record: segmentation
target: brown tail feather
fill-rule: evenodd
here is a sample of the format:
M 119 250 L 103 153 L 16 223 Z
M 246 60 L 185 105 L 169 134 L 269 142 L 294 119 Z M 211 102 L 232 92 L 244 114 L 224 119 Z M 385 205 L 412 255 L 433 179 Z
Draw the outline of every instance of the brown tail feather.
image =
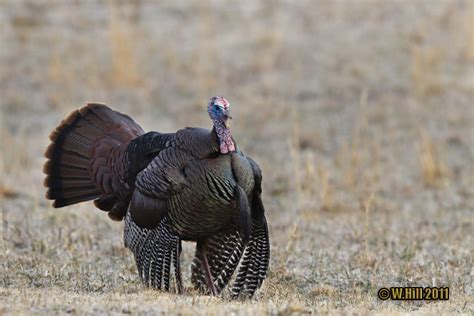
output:
M 53 203 L 53 207 L 58 208 L 59 208 L 75 204 L 85 201 L 94 199 L 95 197 L 95 195 L 87 196 L 88 195 L 84 195 L 82 196 L 81 196 L 73 198 L 66 198 L 68 199 L 61 198 L 55 199 L 55 201 Z
M 61 145 L 57 143 L 52 143 L 47 149 L 45 153 L 45 157 L 49 159 L 44 166 L 45 172 L 50 171 L 53 166 L 56 162 L 55 159 L 57 159 L 59 154 L 60 154 L 63 164 L 72 167 L 83 169 L 87 169 L 88 164 L 89 160 L 84 157 L 60 148 L 57 148 Z M 54 153 L 55 149 L 58 152 Z
M 63 187 L 55 189 L 56 188 L 51 188 L 49 189 L 47 194 L 47 198 L 52 199 L 57 199 L 64 198 L 62 199 L 74 198 L 84 196 L 92 196 L 97 195 L 97 188 L 94 186 L 70 187 L 65 188 L 65 186 L 63 186 Z
M 101 209 L 110 210 L 116 200 L 113 196 L 107 199 L 110 194 L 111 175 L 104 178 L 104 170 L 110 173 L 106 165 L 111 146 L 109 144 L 124 144 L 144 132 L 130 117 L 114 111 L 102 104 L 89 104 L 84 107 L 71 113 L 50 135 L 51 143 L 44 154 L 47 160 L 43 168 L 46 177 L 43 184 L 48 188 L 46 198 L 54 200 L 53 207 L 61 207 L 94 199 L 101 198 L 97 204 Z M 107 144 L 105 148 L 101 150 L 101 144 Z M 103 188 L 104 183 L 107 184 L 107 188 Z M 101 179 L 99 184 L 96 179 Z
M 51 191 L 51 189 L 60 189 L 65 187 L 72 188 L 90 187 L 89 186 L 95 187 L 95 185 L 90 179 L 84 178 L 62 177 L 57 177 L 47 176 L 44 181 L 45 186 L 49 187 Z
M 70 165 L 71 164 L 65 164 L 64 162 L 61 169 L 57 169 L 60 173 L 52 175 L 51 173 L 50 177 L 60 177 L 67 178 L 65 177 L 78 178 L 83 178 L 90 179 L 85 174 L 86 169 Z M 43 170 L 44 173 L 47 174 L 49 169 L 50 171 L 51 169 L 52 162 L 53 161 L 49 160 L 45 164 Z M 45 180 L 44 186 L 48 187 L 48 185 Z

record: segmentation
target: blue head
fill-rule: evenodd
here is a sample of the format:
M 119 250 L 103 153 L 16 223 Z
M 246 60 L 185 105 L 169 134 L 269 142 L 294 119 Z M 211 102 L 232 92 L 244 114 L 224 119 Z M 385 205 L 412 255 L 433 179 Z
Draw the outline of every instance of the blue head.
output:
M 224 123 L 225 126 L 227 126 L 227 119 L 231 119 L 230 112 L 230 103 L 224 98 L 219 96 L 215 96 L 210 99 L 210 100 L 208 104 L 208 112 L 211 119 L 214 123 Z
M 210 117 L 213 122 L 215 131 L 217 135 L 219 142 L 219 150 L 221 154 L 225 154 L 237 151 L 236 150 L 236 146 L 232 138 L 231 132 L 228 125 L 228 120 L 231 119 L 230 112 L 230 103 L 224 98 L 219 96 L 215 96 L 210 99 L 208 106 L 208 112 Z

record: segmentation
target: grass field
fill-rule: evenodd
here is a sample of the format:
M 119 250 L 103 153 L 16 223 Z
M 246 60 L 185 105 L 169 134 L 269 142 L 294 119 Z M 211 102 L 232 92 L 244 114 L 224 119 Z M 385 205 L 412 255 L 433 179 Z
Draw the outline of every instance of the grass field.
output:
M 310 313 L 401 313 L 413 311 L 431 314 L 474 314 L 474 1 L 367 1 L 167 1 L 135 0 L 118 2 L 70 1 L 50 0 L 28 1 L 0 0 L 1 204 L 0 275 L 0 314 L 60 313 L 95 314 L 143 313 L 220 314 L 224 312 L 289 314 Z M 56 210 L 44 198 L 42 166 L 49 133 L 66 114 L 88 101 L 100 101 L 130 115 L 146 129 L 170 132 L 186 126 L 211 127 L 204 107 L 211 95 L 224 95 L 231 101 L 234 120 L 231 127 L 239 146 L 259 163 L 264 172 L 264 201 L 270 226 L 272 253 L 269 276 L 254 301 L 240 302 L 198 295 L 190 289 L 189 268 L 194 245 L 184 244 L 183 264 L 187 294 L 180 296 L 148 290 L 139 283 L 131 253 L 123 245 L 123 223 L 111 222 L 105 214 L 88 203 Z M 450 301 L 382 301 L 377 298 L 378 288 L 394 286 L 450 286 Z

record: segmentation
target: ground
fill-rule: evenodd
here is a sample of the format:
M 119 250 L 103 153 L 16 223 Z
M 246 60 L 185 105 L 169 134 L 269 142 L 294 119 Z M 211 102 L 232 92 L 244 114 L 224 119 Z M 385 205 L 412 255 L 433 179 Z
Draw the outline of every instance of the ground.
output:
M 132 313 L 154 314 L 162 312 L 190 314 L 252 313 L 359 313 L 378 312 L 473 313 L 474 198 L 474 1 L 242 1 L 163 1 L 139 0 L 118 2 L 68 1 L 4 1 L 0 2 L 0 25 L 1 165 L 0 314 L 98 313 L 103 314 Z M 101 101 L 130 115 L 146 129 L 170 132 L 185 126 L 211 126 L 205 108 L 208 98 L 222 94 L 230 100 L 233 114 L 232 130 L 239 147 L 261 165 L 264 175 L 264 198 L 270 229 L 272 254 L 268 278 L 254 300 L 241 302 L 198 295 L 190 289 L 189 266 L 194 245 L 185 243 L 183 265 L 188 294 L 180 296 L 149 290 L 140 285 L 131 253 L 123 246 L 123 224 L 112 221 L 90 203 L 54 210 L 44 196 L 42 165 L 50 131 L 71 111 L 89 101 Z M 378 288 L 396 286 L 449 286 L 450 301 L 384 301 L 377 299 Z

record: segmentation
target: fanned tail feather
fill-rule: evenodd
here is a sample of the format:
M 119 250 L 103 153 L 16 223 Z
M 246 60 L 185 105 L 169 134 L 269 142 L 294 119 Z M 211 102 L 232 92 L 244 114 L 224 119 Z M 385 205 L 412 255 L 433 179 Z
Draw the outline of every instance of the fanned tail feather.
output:
M 143 130 L 129 117 L 113 110 L 102 104 L 89 104 L 84 107 L 71 113 L 50 135 L 51 143 L 44 154 L 47 159 L 43 169 L 46 176 L 44 184 L 48 189 L 45 197 L 54 201 L 53 206 L 57 208 L 102 197 L 95 204 L 101 209 L 109 211 L 113 207 L 115 202 L 112 192 L 112 179 L 103 171 L 112 147 L 118 144 L 124 144 L 139 135 L 143 134 Z

